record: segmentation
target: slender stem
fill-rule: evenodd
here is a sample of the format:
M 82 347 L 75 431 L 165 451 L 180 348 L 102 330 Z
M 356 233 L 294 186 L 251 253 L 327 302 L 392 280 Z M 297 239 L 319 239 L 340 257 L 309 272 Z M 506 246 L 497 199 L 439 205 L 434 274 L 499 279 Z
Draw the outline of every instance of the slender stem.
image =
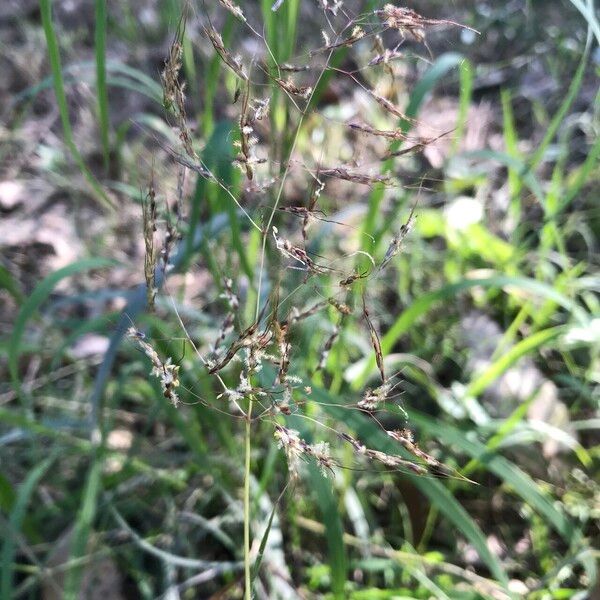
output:
M 244 556 L 245 578 L 245 600 L 251 600 L 252 596 L 251 568 L 250 549 L 250 464 L 251 442 L 251 421 L 253 405 L 253 399 L 250 397 L 249 402 L 248 411 L 246 417 L 245 440 L 245 459 L 244 482 Z

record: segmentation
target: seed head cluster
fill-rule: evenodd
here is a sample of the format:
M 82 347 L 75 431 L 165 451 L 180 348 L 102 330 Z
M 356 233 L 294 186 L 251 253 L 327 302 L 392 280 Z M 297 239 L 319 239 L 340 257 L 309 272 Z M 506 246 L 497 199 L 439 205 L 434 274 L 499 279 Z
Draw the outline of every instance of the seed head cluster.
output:
M 329 62 L 336 49 L 372 46 L 369 57 L 360 68 L 396 78 L 395 62 L 404 58 L 400 46 L 385 48 L 383 31 L 391 29 L 424 45 L 427 27 L 456 25 L 450 21 L 424 18 L 413 10 L 388 4 L 368 15 L 348 16 L 341 0 L 318 0 L 327 22 L 322 45 L 301 55 L 283 64 L 275 64 L 260 28 L 251 25 L 252 15 L 230 0 L 219 0 L 219 5 L 238 21 L 237 25 L 265 46 L 268 61 L 252 60 L 231 50 L 208 16 L 202 29 L 215 53 L 237 84 L 233 103 L 222 110 L 235 114 L 231 163 L 243 173 L 240 187 L 223 181 L 198 158 L 194 129 L 187 125 L 184 84 L 181 80 L 185 15 L 181 21 L 161 75 L 165 109 L 174 120 L 182 146 L 169 152 L 179 166 L 177 215 L 182 211 L 185 173 L 191 171 L 210 182 L 259 233 L 260 275 L 256 281 L 231 275 L 238 268 L 233 250 L 217 268 L 229 275 L 220 277 L 219 313 L 210 340 L 203 340 L 196 352 L 215 386 L 214 401 L 221 412 L 236 413 L 251 422 L 261 419 L 272 424 L 276 441 L 287 457 L 290 475 L 297 477 L 303 459 L 314 460 L 326 476 L 345 465 L 334 458 L 327 442 L 307 443 L 296 429 L 286 426 L 288 416 L 305 417 L 303 406 L 313 401 L 312 384 L 327 381 L 336 347 L 348 355 L 343 343 L 349 324 L 363 332 L 376 363 L 379 381 L 348 406 L 377 421 L 397 385 L 387 373 L 380 336 L 382 324 L 370 305 L 369 294 L 383 271 L 391 269 L 415 221 L 415 206 L 405 223 L 387 233 L 388 245 L 373 253 L 366 244 L 348 254 L 335 247 L 334 236 L 327 240 L 309 235 L 310 224 L 320 222 L 329 230 L 350 227 L 326 215 L 323 199 L 341 185 L 353 190 L 399 186 L 396 170 L 382 164 L 421 150 L 437 138 L 424 139 L 408 133 L 416 120 L 405 114 L 395 93 L 382 93 L 374 80 L 335 68 Z M 329 70 L 357 88 L 379 118 L 373 122 L 388 120 L 387 128 L 376 128 L 362 118 L 340 124 L 348 138 L 367 139 L 390 147 L 376 156 L 374 164 L 366 165 L 358 158 L 343 164 L 304 164 L 294 141 L 288 156 L 280 139 L 267 140 L 281 116 L 280 105 L 285 102 L 287 118 L 299 128 L 310 122 L 328 123 L 312 105 L 323 73 Z M 352 448 L 355 459 L 419 475 L 450 473 L 442 463 L 419 447 L 409 429 L 384 429 L 402 456 L 369 448 L 337 423 L 334 428 L 318 421 L 327 431 L 336 431 L 340 440 Z M 154 177 L 143 206 L 147 300 L 152 309 L 157 291 L 154 273 L 158 255 L 155 242 L 157 215 Z M 162 360 L 143 334 L 132 327 L 127 334 L 152 362 L 152 375 L 159 379 L 164 396 L 178 406 L 179 367 L 169 358 Z M 325 333 L 309 354 L 302 346 L 303 331 L 316 331 L 315 322 Z M 307 176 L 306 197 L 288 198 L 290 174 L 297 180 Z M 170 224 L 168 250 L 161 253 L 165 276 L 176 232 Z M 237 252 L 241 260 L 248 233 L 240 229 Z M 277 118 L 270 118 L 271 98 L 277 98 Z M 335 257 L 316 254 L 328 243 Z M 256 298 L 256 311 L 247 310 L 248 298 Z M 214 264 L 222 257 L 222 249 L 213 253 Z M 278 1 L 271 8 L 276 12 L 284 2 Z

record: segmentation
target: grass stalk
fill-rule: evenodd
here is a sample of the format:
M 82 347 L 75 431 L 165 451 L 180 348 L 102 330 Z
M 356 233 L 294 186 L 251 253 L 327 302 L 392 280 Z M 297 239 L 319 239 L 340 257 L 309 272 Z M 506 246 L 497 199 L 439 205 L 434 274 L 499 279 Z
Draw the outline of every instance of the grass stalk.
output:
M 244 478 L 244 568 L 245 596 L 246 600 L 251 600 L 252 596 L 251 559 L 250 554 L 250 481 L 251 449 L 251 424 L 253 404 L 253 399 L 250 398 L 246 417 L 245 432 L 245 455 Z
M 113 203 L 103 190 L 98 181 L 85 163 L 75 143 L 69 117 L 69 112 L 62 73 L 62 67 L 60 61 L 60 52 L 58 46 L 58 40 L 52 19 L 52 0 L 40 0 L 40 10 L 46 43 L 48 47 L 48 54 L 56 98 L 66 144 L 80 170 L 92 189 L 96 198 L 105 208 L 114 209 Z
M 58 41 L 52 20 L 52 0 L 40 0 L 40 9 L 43 28 L 48 48 L 48 53 L 52 74 L 55 94 L 60 115 L 66 145 L 77 165 L 92 189 L 96 198 L 105 208 L 114 209 L 113 203 L 102 189 L 100 184 L 86 164 L 75 143 L 69 117 L 67 101 L 64 86 Z
M 98 106 L 98 112 L 104 167 L 108 173 L 110 155 L 109 119 L 106 62 L 106 33 L 107 21 L 106 0 L 96 0 L 95 5 L 95 48 L 96 70 L 96 82 Z

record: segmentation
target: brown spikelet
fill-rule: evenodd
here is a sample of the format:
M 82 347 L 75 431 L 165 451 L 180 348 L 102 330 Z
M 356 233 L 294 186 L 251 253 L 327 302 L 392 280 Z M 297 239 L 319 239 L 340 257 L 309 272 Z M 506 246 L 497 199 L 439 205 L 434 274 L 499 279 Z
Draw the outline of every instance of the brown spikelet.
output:
M 403 112 L 394 104 L 390 101 L 373 90 L 369 88 L 365 88 L 367 92 L 385 111 L 390 113 L 397 117 L 410 122 L 414 122 L 414 119 L 410 118 Z
M 290 327 L 286 324 L 279 323 L 276 319 L 273 324 L 275 338 L 280 356 L 278 373 L 276 379 L 276 383 L 285 383 L 290 364 L 291 343 L 287 339 L 289 328 Z
M 253 178 L 253 173 L 251 165 L 251 157 L 250 155 L 252 142 L 251 135 L 253 131 L 248 118 L 249 92 L 249 82 L 246 82 L 242 97 L 242 105 L 239 123 L 240 129 L 240 152 L 236 158 L 236 161 L 244 166 L 247 178 L 251 181 Z
M 334 307 L 341 315 L 346 316 L 352 314 L 352 310 L 347 304 L 341 303 L 333 297 L 328 298 L 328 303 Z
M 426 475 L 428 471 L 424 467 L 395 455 L 391 455 L 386 453 L 368 448 L 359 441 L 348 434 L 342 432 L 338 435 L 352 446 L 357 455 L 366 457 L 370 459 L 381 463 L 388 467 L 397 468 L 405 468 L 419 475 Z
M 366 272 L 361 274 L 359 273 L 355 273 L 347 277 L 339 282 L 339 286 L 346 287 L 351 285 L 356 281 L 363 278 L 368 277 L 369 274 L 370 273 Z
M 155 277 L 156 261 L 157 255 L 154 243 L 154 236 L 156 232 L 156 192 L 154 186 L 154 170 L 152 170 L 151 179 L 147 193 L 142 203 L 143 219 L 143 231 L 145 248 L 144 263 L 144 273 L 146 284 L 147 307 L 149 311 L 153 311 L 157 289 L 156 291 Z
M 289 94 L 297 96 L 302 98 L 307 101 L 313 91 L 312 87 L 306 86 L 298 86 L 289 78 L 285 80 L 277 77 L 273 77 L 273 79 L 283 90 Z
M 350 36 L 336 43 L 328 43 L 323 47 L 310 53 L 312 55 L 316 54 L 320 52 L 329 51 L 335 50 L 344 47 L 349 47 L 353 45 L 357 42 L 365 37 L 365 31 L 361 27 L 357 25 L 352 30 Z
M 319 302 L 305 310 L 301 312 L 296 309 L 294 309 L 288 320 L 289 324 L 294 324 L 306 319 L 314 315 L 321 310 L 326 306 L 327 306 L 327 302 Z
M 315 369 L 315 373 L 325 368 L 326 363 L 331 350 L 335 342 L 339 336 L 340 330 L 340 326 L 336 325 L 331 333 L 326 340 L 320 353 L 319 361 Z
M 380 137 L 383 137 L 394 140 L 405 140 L 409 138 L 401 129 L 389 130 L 382 130 L 376 129 L 366 124 L 358 123 L 353 122 L 348 124 L 350 128 L 372 135 Z
M 225 47 L 221 36 L 211 24 L 204 27 L 205 32 L 209 38 L 216 52 L 227 66 L 239 77 L 244 81 L 248 81 L 248 77 L 239 58 L 233 56 Z
M 241 8 L 230 0 L 219 0 L 220 4 L 233 15 L 241 21 L 246 23 L 246 17 L 245 17 Z
M 378 335 L 372 323 L 367 309 L 364 294 L 363 297 L 363 314 L 368 326 L 370 334 L 372 346 L 374 347 L 376 362 L 381 375 L 382 381 L 385 385 L 386 380 L 383 357 L 380 340 Z
M 397 51 L 392 51 L 384 47 L 383 41 L 380 35 L 375 35 L 374 38 L 372 50 L 378 53 L 368 64 L 372 66 L 383 64 L 386 71 L 390 76 L 393 82 L 395 78 L 394 71 L 392 67 L 389 63 L 396 58 L 398 58 L 403 55 Z
M 370 185 L 379 183 L 386 184 L 390 184 L 391 180 L 389 176 L 383 175 L 371 175 L 348 170 L 347 168 L 341 167 L 333 167 L 333 168 L 320 169 L 320 175 L 327 177 L 330 177 L 361 184 Z
M 300 72 L 309 70 L 310 67 L 307 65 L 297 65 L 286 63 L 285 63 L 278 65 L 278 66 L 281 71 L 288 72 Z
M 175 115 L 179 132 L 179 137 L 187 154 L 194 159 L 198 158 L 193 148 L 191 134 L 188 128 L 185 107 L 185 84 L 178 79 L 182 67 L 183 49 L 183 39 L 187 16 L 185 10 L 181 15 L 175 37 L 169 51 L 169 56 L 165 61 L 165 65 L 161 75 L 163 91 L 163 105 L 167 110 Z
M 293 245 L 289 240 L 279 237 L 277 227 L 273 226 L 272 231 L 276 244 L 277 249 L 284 255 L 303 265 L 303 266 L 307 271 L 318 274 L 324 274 L 332 270 L 327 267 L 319 265 L 313 261 L 303 249 Z
M 380 271 L 387 266 L 392 259 L 399 253 L 402 247 L 402 242 L 411 229 L 414 222 L 414 213 L 416 206 L 416 202 L 412 208 L 408 220 L 401 226 L 397 236 L 394 236 L 387 250 L 383 260 L 378 269 Z
M 443 133 L 438 136 L 429 138 L 423 138 L 419 139 L 416 143 L 408 147 L 395 151 L 390 152 L 384 156 L 384 159 L 395 157 L 400 157 L 413 152 L 418 152 L 423 150 L 427 146 L 435 142 L 445 136 L 449 134 L 455 130 L 450 130 Z

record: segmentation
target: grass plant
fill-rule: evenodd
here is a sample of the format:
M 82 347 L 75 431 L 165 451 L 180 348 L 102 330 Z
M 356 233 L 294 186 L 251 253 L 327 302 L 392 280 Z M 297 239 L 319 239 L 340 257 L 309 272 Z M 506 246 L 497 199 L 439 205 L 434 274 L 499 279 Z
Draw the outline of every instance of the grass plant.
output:
M 598 24 L 590 4 L 571 1 L 588 26 L 568 88 L 533 144 L 524 149 L 514 92 L 502 88 L 496 97 L 501 148 L 464 148 L 478 82 L 478 64 L 453 48 L 434 57 L 435 32 L 476 33 L 471 23 L 459 24 L 449 10 L 429 17 L 392 4 L 361 2 L 359 11 L 338 0 L 323 1 L 309 9 L 300 0 L 167 4 L 164 22 L 172 24 L 163 67 L 154 80 L 137 68 L 107 59 L 111 6 L 95 0 L 95 61 L 80 64 L 94 74 L 99 147 L 106 168 L 114 155 L 145 181 L 140 195 L 132 182 L 113 184 L 114 193 L 128 192 L 139 206 L 140 283 L 135 289 L 104 289 L 123 301 L 118 311 L 82 318 L 72 309 L 98 301 L 82 292 L 64 296 L 56 290 L 75 277 L 103 278 L 116 264 L 103 258 L 82 258 L 48 275 L 26 295 L 6 267 L 0 264 L 0 289 L 21 306 L 1 347 L 11 388 L 0 388 L 0 455 L 15 448 L 24 456 L 0 473 L 0 506 L 8 532 L 0 552 L 0 596 L 33 597 L 49 587 L 74 600 L 86 595 L 94 561 L 109 556 L 136 597 L 231 598 L 584 598 L 597 586 L 597 462 L 598 274 L 594 256 L 597 215 L 587 196 L 598 180 L 598 141 L 586 139 L 586 156 L 574 163 L 569 154 L 575 135 L 565 124 L 586 84 Z M 76 147 L 67 99 L 73 65 L 62 66 L 51 0 L 39 0 L 52 77 L 19 95 L 30 102 L 52 84 L 66 146 L 103 207 L 113 204 Z M 472 203 L 489 194 L 498 172 L 506 185 L 505 218 L 515 226 L 504 231 L 486 216 L 457 225 L 437 206 L 470 194 Z M 456 127 L 424 136 L 428 102 L 449 85 L 457 88 Z M 112 87 L 152 98 L 152 110 L 111 129 Z M 69 352 L 79 338 L 108 328 L 111 339 L 98 362 L 79 374 Z M 542 419 L 531 408 L 548 389 L 556 389 L 570 423 Z M 474 313 L 488 324 L 489 356 L 461 332 Z M 520 367 L 537 376 L 528 396 L 501 391 Z M 50 565 L 49 542 L 69 529 L 69 548 L 59 569 Z M 427 151 L 448 143 L 443 165 L 433 174 L 422 171 Z M 36 356 L 49 372 L 41 376 L 30 366 Z M 138 134 L 143 161 L 130 150 Z M 560 442 L 560 452 L 546 450 L 550 441 Z M 77 373 L 69 385 L 62 372 Z

